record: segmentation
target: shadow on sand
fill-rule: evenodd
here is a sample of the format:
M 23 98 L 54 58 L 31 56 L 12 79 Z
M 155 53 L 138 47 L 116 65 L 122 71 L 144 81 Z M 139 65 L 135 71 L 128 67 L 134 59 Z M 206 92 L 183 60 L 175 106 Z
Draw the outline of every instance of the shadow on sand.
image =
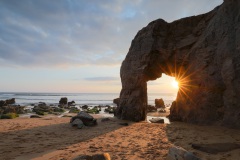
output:
M 11 131 L 0 133 L 0 154 L 2 160 L 7 159 L 7 160 L 14 159 L 31 159 L 35 157 L 40 156 L 46 153 L 52 152 L 57 150 L 61 150 L 73 145 L 84 141 L 88 141 L 94 138 L 107 133 L 119 129 L 125 126 L 119 125 L 120 122 L 125 122 L 127 121 L 122 121 L 115 118 L 110 118 L 110 120 L 105 122 L 101 122 L 101 118 L 97 120 L 99 125 L 92 127 L 85 127 L 82 129 L 77 129 L 76 127 L 72 127 L 69 122 L 71 118 L 65 117 L 66 121 L 59 124 L 55 124 L 44 126 L 37 127 L 26 129 L 21 130 L 21 128 Z M 50 118 L 48 119 L 37 119 L 40 121 L 56 121 L 56 118 Z M 31 122 L 31 119 L 29 119 L 28 126 Z M 11 124 L 11 120 L 8 120 L 10 126 Z M 20 125 L 14 127 L 22 127 Z

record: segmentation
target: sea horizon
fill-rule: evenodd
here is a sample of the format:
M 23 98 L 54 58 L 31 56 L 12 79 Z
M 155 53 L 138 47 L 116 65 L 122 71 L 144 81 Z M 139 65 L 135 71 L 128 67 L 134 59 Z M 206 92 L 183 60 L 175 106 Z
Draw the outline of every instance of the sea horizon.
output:
M 0 92 L 0 100 L 4 100 L 8 99 L 15 98 L 16 104 L 25 105 L 42 102 L 50 104 L 57 104 L 62 97 L 67 97 L 69 102 L 70 101 L 75 101 L 76 104 L 83 105 L 113 105 L 113 99 L 118 98 L 119 98 L 120 93 L 71 93 L 67 93 L 59 92 L 61 93 L 55 92 Z M 169 93 L 160 92 L 162 93 L 148 93 L 148 104 L 153 105 L 154 105 L 155 98 L 156 99 L 162 98 L 165 102 L 165 104 L 171 104 L 173 100 L 174 101 L 176 97 L 176 93 L 172 93 L 168 92 Z

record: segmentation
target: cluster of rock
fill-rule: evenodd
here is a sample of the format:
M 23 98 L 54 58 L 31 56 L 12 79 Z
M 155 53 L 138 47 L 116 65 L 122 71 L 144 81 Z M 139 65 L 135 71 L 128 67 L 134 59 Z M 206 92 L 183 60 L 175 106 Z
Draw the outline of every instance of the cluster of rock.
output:
M 68 102 L 68 98 L 66 97 L 61 97 L 63 98 L 60 98 L 58 107 L 59 106 L 61 108 L 68 108 L 72 106 L 75 106 L 75 101 L 72 101 Z
M 121 74 L 122 88 L 120 96 L 119 105 L 117 109 L 117 117 L 134 121 L 140 121 L 146 119 L 147 107 L 147 82 L 161 77 L 163 73 L 176 78 L 180 84 L 180 88 L 176 100 L 176 104 L 170 113 L 170 119 L 193 123 L 204 124 L 210 124 L 219 123 L 228 126 L 240 128 L 240 100 L 237 95 L 240 95 L 240 48 L 240 9 L 240 0 L 224 0 L 224 3 L 213 10 L 205 14 L 185 18 L 169 23 L 161 19 L 155 20 L 139 31 L 133 40 L 128 53 L 125 59 L 122 63 L 120 74 Z
M 165 113 L 166 112 L 165 108 L 165 104 L 162 98 L 160 99 L 155 99 L 155 106 L 151 105 L 147 105 L 147 112 L 156 112 L 158 109 L 158 112 L 164 112 Z
M 0 102 L 0 113 L 1 115 L 4 114 L 10 113 L 23 114 L 27 112 L 28 111 L 26 111 L 24 106 L 16 105 L 15 104 L 15 100 L 13 97 L 12 99 L 2 100 Z
M 76 126 L 80 129 L 85 126 L 92 126 L 97 125 L 97 120 L 92 117 L 94 116 L 92 116 L 87 113 L 83 111 L 80 112 L 75 116 L 71 118 L 70 123 L 73 125 L 71 126 Z

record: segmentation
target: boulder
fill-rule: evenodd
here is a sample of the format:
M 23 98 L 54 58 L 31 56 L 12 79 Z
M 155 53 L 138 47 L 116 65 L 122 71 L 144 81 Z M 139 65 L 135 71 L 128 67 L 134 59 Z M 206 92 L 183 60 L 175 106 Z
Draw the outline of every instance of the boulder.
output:
M 162 98 L 160 99 L 155 99 L 155 104 L 156 108 L 165 108 L 165 105 L 163 99 Z
M 104 110 L 104 112 L 108 112 L 110 114 L 114 114 L 116 108 L 115 107 L 107 106 Z
M 83 104 L 82 109 L 88 109 L 88 105 L 84 105 Z
M 93 126 L 97 124 L 97 120 L 92 117 L 92 116 L 87 113 L 83 111 L 82 111 L 78 113 L 77 116 L 72 117 L 70 121 L 71 124 L 75 119 L 80 119 L 83 123 L 85 126 Z
M 2 106 L 1 108 L 3 112 L 3 114 L 12 113 L 22 114 L 26 113 L 25 108 L 25 106 L 16 105 L 12 106 L 13 105 L 9 105 L 7 106 Z
M 157 108 L 155 106 L 149 105 L 147 107 L 147 112 L 156 112 L 157 110 Z
M 68 106 L 74 106 L 75 105 L 75 101 L 70 101 L 72 102 L 68 102 Z
M 51 107 L 46 105 L 45 103 L 39 103 L 38 106 L 34 106 L 33 111 L 34 112 L 53 112 L 53 109 L 55 109 Z
M 30 118 L 43 118 L 37 115 L 30 115 Z
M 0 107 L 10 105 L 10 104 L 14 104 L 15 102 L 15 98 L 11 98 L 13 99 L 1 100 L 0 101 Z
M 76 107 L 71 107 L 69 111 L 69 113 L 79 113 L 80 111 L 81 110 Z
M 68 100 L 67 97 L 62 97 L 59 102 L 60 105 L 67 105 L 68 104 Z
M 83 122 L 79 119 L 75 119 L 71 124 L 73 127 L 76 126 L 80 129 L 84 127 L 84 126 Z
M 153 118 L 149 120 L 151 123 L 164 123 L 164 119 L 160 118 Z
M 189 152 L 182 148 L 180 147 L 174 146 L 170 148 L 167 156 L 166 160 L 201 160 L 200 158 L 196 157 L 193 153 Z
M 8 105 L 9 104 L 14 104 L 15 102 L 15 98 L 11 98 L 13 99 L 7 99 L 5 103 Z
M 170 119 L 174 119 L 175 117 L 179 120 L 186 122 L 200 124 L 212 124 L 219 123 L 225 126 L 231 127 L 240 128 L 240 98 L 237 97 L 240 95 L 240 51 L 239 47 L 240 41 L 240 0 L 226 0 L 219 6 L 207 13 L 195 16 L 180 19 L 169 23 L 162 19 L 158 19 L 149 23 L 148 25 L 139 31 L 132 41 L 130 48 L 121 66 L 120 74 L 122 85 L 122 89 L 120 95 L 119 106 L 117 107 L 116 116 L 121 119 L 136 121 L 145 120 L 147 112 L 147 82 L 161 78 L 163 73 L 176 78 L 179 83 L 179 88 L 174 109 L 171 109 L 170 115 Z M 217 110 L 223 107 L 221 115 L 216 114 Z

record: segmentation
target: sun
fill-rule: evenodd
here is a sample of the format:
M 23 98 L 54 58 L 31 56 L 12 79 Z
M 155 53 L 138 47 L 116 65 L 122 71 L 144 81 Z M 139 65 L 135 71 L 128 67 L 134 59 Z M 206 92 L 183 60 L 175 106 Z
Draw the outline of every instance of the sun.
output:
M 171 82 L 173 88 L 179 88 L 179 85 L 177 81 L 175 79 L 173 82 L 172 80 L 172 84 Z

